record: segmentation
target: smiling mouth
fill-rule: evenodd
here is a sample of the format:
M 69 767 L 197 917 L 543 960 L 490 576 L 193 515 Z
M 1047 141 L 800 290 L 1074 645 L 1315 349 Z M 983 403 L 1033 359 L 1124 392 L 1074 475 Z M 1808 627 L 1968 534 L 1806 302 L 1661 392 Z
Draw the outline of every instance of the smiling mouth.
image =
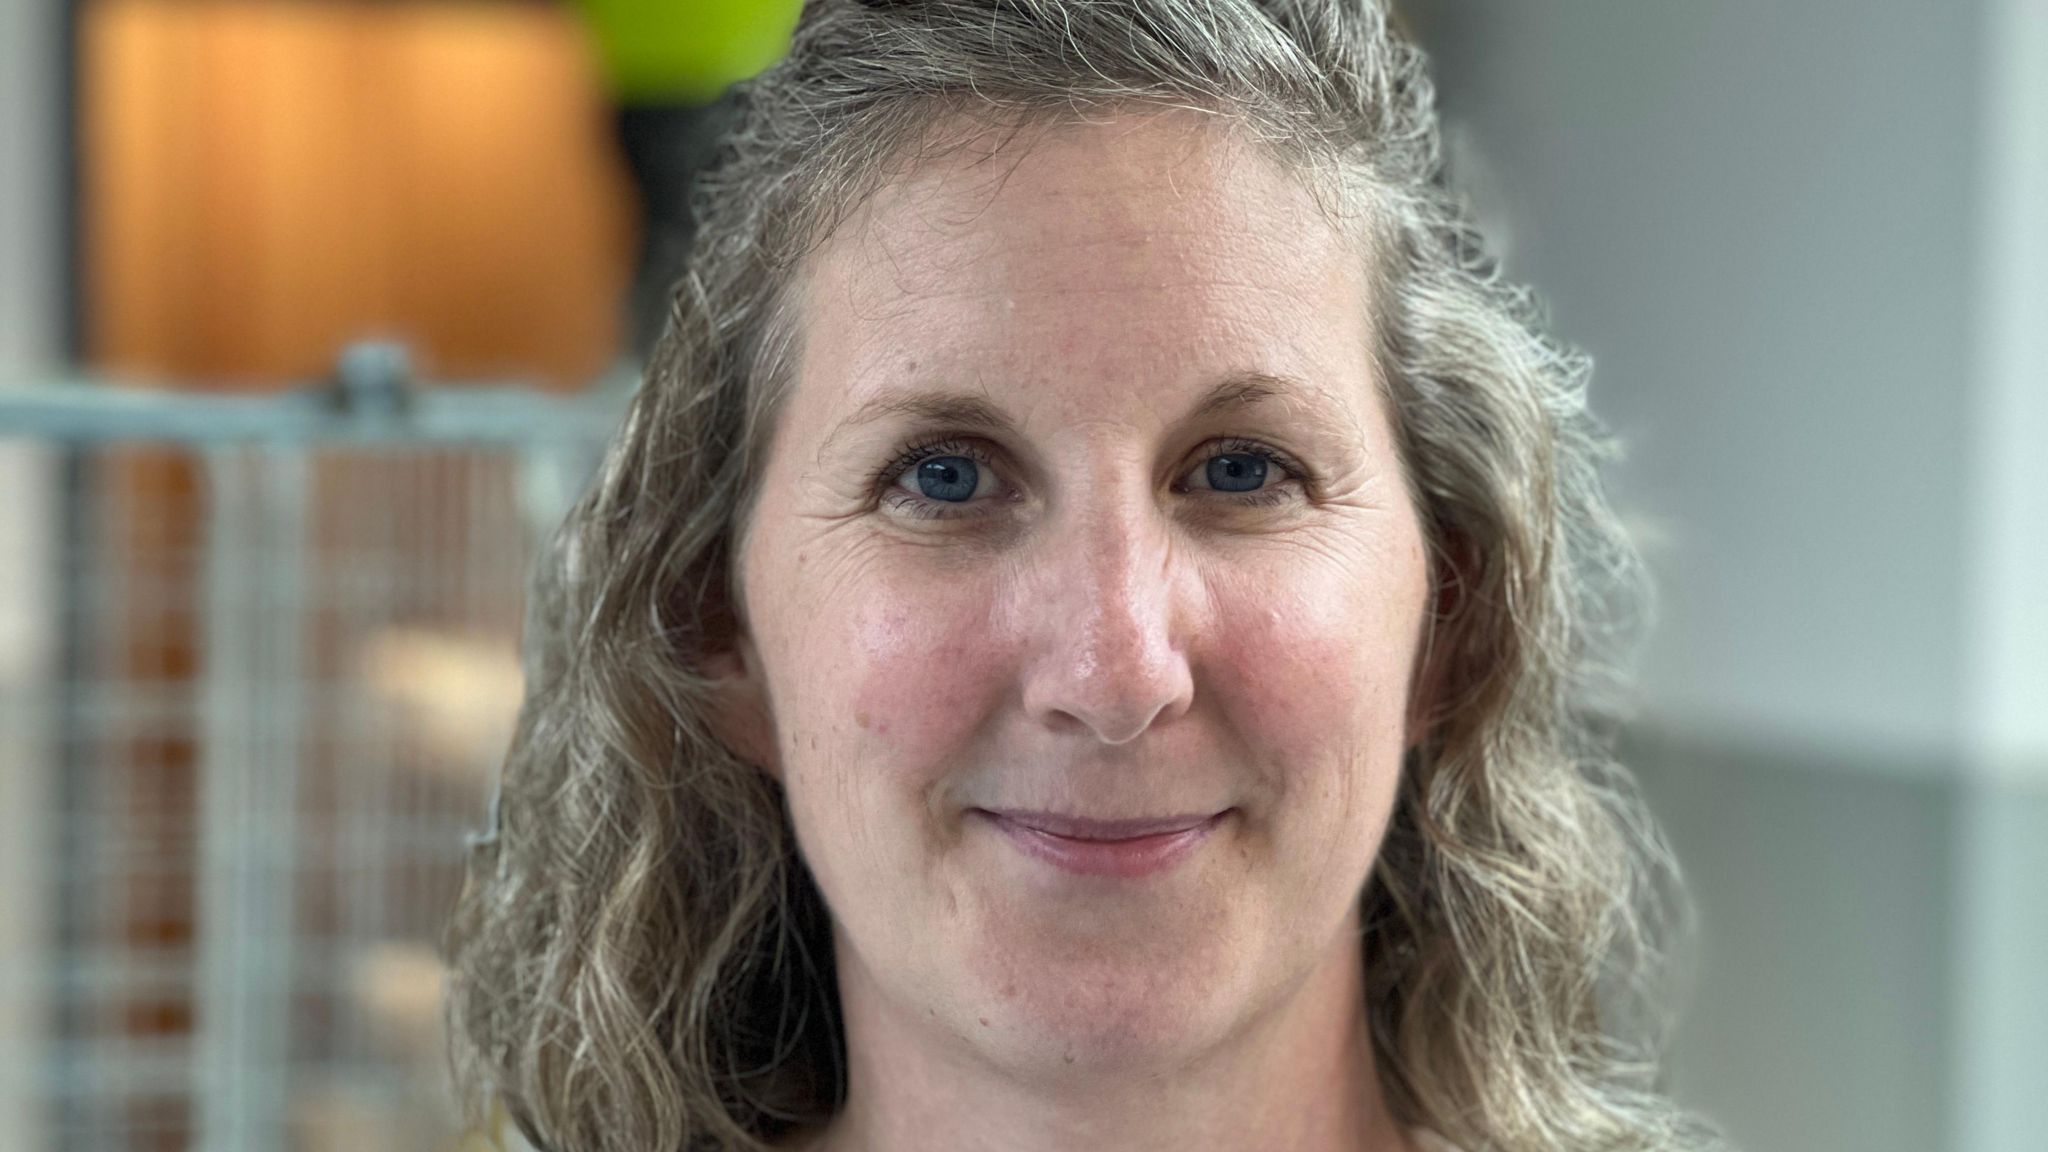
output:
M 1163 872 L 1191 855 L 1234 809 L 1215 813 L 1142 820 L 1104 821 L 1034 812 L 1015 813 L 976 809 L 969 814 L 989 822 L 1026 855 L 1067 872 L 1082 875 L 1131 879 Z

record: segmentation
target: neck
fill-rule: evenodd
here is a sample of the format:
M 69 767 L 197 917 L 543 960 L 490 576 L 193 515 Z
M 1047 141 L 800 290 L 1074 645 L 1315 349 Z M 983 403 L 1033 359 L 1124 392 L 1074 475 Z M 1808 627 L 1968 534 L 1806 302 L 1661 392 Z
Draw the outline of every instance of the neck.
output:
M 1384 1105 L 1364 1016 L 1362 955 L 1355 923 L 1339 934 L 1317 968 L 1285 997 L 1197 1061 L 1170 1069 L 1090 1069 L 1086 1076 L 1056 1083 L 1032 1082 L 1004 1074 L 915 1014 L 885 1002 L 842 950 L 840 979 L 848 1055 L 847 1105 L 828 1127 L 791 1144 L 808 1152 L 1041 1152 L 1084 1147 L 1112 1152 L 1171 1152 L 1215 1148 L 1282 1148 L 1300 1152 L 1411 1152 L 1412 1146 Z

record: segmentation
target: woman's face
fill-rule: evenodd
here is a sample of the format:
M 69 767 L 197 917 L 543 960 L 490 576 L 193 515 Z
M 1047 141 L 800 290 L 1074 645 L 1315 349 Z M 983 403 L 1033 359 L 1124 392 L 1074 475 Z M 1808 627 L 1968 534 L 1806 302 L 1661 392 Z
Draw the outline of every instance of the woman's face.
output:
M 849 1026 L 920 1035 L 1011 1067 L 1073 1070 L 1197 1055 L 1275 1008 L 1343 947 L 1390 809 L 1407 736 L 1408 693 L 1427 596 L 1424 545 L 1374 375 L 1367 280 L 1355 246 L 1319 214 L 1309 192 L 1266 154 L 1181 112 L 1058 127 L 941 153 L 890 182 L 813 257 L 803 282 L 801 362 L 763 471 L 761 498 L 739 562 L 749 617 L 724 732 L 785 784 L 801 850 L 831 910 Z M 1193 835 L 1107 849 L 1032 833 L 987 815 L 996 809 L 1113 821 L 1216 816 Z

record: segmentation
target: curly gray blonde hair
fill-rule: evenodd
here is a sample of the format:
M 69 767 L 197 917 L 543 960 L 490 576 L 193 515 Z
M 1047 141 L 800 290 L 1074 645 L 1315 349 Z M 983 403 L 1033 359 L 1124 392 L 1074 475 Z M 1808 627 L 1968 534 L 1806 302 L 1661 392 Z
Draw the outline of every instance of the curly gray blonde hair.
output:
M 1361 253 L 1376 271 L 1380 367 L 1412 493 L 1425 525 L 1437 595 L 1419 680 L 1433 704 L 1362 900 L 1369 1027 L 1384 1091 L 1397 1116 L 1476 1152 L 1714 1148 L 1714 1134 L 1658 1094 L 1655 1075 L 1664 1026 L 1658 945 L 1684 908 L 1668 854 L 1608 745 L 1600 710 L 1646 585 L 1596 474 L 1611 444 L 1585 408 L 1589 362 L 1546 336 L 1530 295 L 1503 281 L 1445 175 L 1426 62 L 1369 0 L 810 0 L 785 60 L 744 87 L 746 108 L 726 161 L 697 191 L 700 232 L 661 341 L 595 484 L 569 516 L 535 577 L 528 639 L 527 688 L 490 835 L 476 844 L 449 934 L 451 1059 L 471 1108 L 497 1097 L 535 1145 L 556 1152 L 761 1150 L 795 1126 L 824 1122 L 842 1103 L 846 1079 L 827 911 L 798 853 L 780 786 L 716 738 L 706 657 L 727 650 L 747 616 L 732 575 L 800 337 L 782 304 L 807 254 L 948 115 L 1039 123 L 1110 107 L 1169 106 L 1207 113 L 1273 148 L 1315 187 L 1359 209 Z

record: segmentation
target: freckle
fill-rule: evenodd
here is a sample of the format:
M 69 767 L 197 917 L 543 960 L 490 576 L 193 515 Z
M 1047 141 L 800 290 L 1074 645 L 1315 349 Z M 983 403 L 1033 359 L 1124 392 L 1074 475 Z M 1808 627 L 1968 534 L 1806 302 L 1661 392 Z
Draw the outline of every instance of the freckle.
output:
M 1064 1062 L 1070 1064 L 1074 1063 L 1075 1059 L 1075 1056 L 1070 1050 L 1063 1055 Z
M 870 726 L 870 716 L 864 711 L 858 711 L 856 715 L 856 719 L 857 725 L 864 730 Z
M 989 1020 L 985 1017 L 979 1017 L 979 1022 L 982 1026 L 987 1027 L 989 1026 Z

